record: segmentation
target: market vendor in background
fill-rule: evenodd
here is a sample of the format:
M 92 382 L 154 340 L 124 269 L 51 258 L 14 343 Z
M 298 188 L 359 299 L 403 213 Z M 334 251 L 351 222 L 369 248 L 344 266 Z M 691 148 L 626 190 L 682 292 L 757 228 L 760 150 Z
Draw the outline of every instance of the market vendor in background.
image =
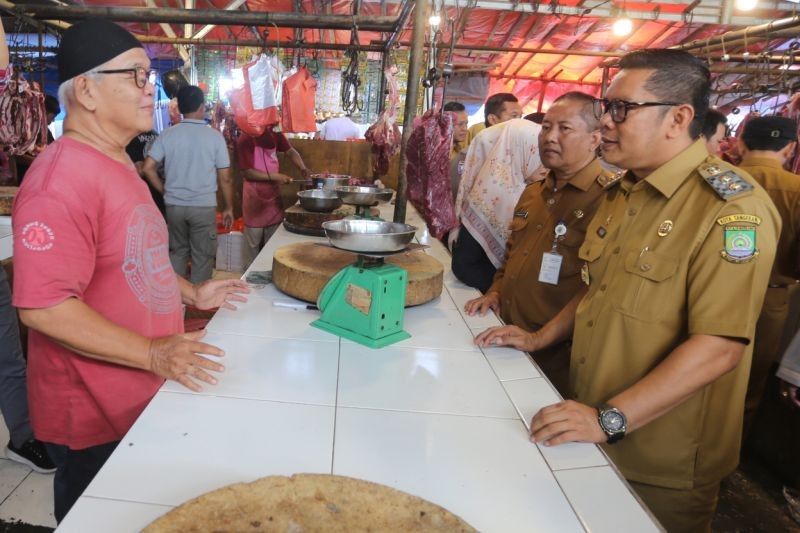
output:
M 176 275 L 169 262 L 167 227 L 124 149 L 138 133 L 152 129 L 154 87 L 149 80 L 150 60 L 140 42 L 120 26 L 101 19 L 87 19 L 65 30 L 58 49 L 59 95 L 67 110 L 63 135 L 36 159 L 15 200 L 13 215 L 15 277 L 13 299 L 23 323 L 29 327 L 28 392 L 31 420 L 36 437 L 44 442 L 57 468 L 54 480 L 55 519 L 61 521 L 167 378 L 174 380 L 195 391 L 201 390 L 200 383 L 217 384 L 214 374 L 223 370 L 216 358 L 225 354 L 219 348 L 200 342 L 204 332 L 183 334 L 183 303 L 202 309 L 221 307 L 236 309 L 232 302 L 246 301 L 247 284 L 240 280 L 218 280 L 195 285 Z
M 763 306 L 757 323 L 750 377 L 745 405 L 744 434 L 746 438 L 764 393 L 769 375 L 780 357 L 779 350 L 792 296 L 799 286 L 800 272 L 800 176 L 784 169 L 784 164 L 793 157 L 797 146 L 797 122 L 789 117 L 764 116 L 751 119 L 745 124 L 743 133 L 738 140 L 742 160 L 739 167 L 753 176 L 768 193 L 779 213 L 783 222 L 777 252 Z
M 476 124 L 469 128 L 469 136 L 470 142 L 484 129 L 497 124 L 516 118 L 522 118 L 522 108 L 516 96 L 510 93 L 496 93 L 488 98 L 484 105 L 484 113 L 485 119 L 483 123 Z
M 668 532 L 710 531 L 722 479 L 734 471 L 739 459 L 744 401 L 756 323 L 769 279 L 781 224 L 779 214 L 767 194 L 750 175 L 708 154 L 702 132 L 710 91 L 710 73 L 704 61 L 681 50 L 647 49 L 622 56 L 619 70 L 599 104 L 603 156 L 609 163 L 629 170 L 609 189 L 587 231 L 579 256 L 584 262 L 581 275 L 587 286 L 541 329 L 521 339 L 502 326 L 481 337 L 482 345 L 509 344 L 533 353 L 573 336 L 570 375 L 570 399 L 541 409 L 531 420 L 531 439 L 548 447 L 574 441 L 599 443 Z
M 244 233 L 248 251 L 248 264 L 253 261 L 261 249 L 274 233 L 283 219 L 283 208 L 279 185 L 291 183 L 292 179 L 289 175 L 280 172 L 277 152 L 285 153 L 300 170 L 305 179 L 310 178 L 310 172 L 297 152 L 282 133 L 273 131 L 272 127 L 267 127 L 263 134 L 257 137 L 250 136 L 242 132 L 237 142 L 238 165 L 243 177 L 243 216 L 245 227 Z
M 552 104 L 544 118 L 538 140 L 540 157 L 544 166 L 550 169 L 545 179 L 527 186 L 515 208 L 505 263 L 499 268 L 487 293 L 466 303 L 465 310 L 469 315 L 484 314 L 491 310 L 499 314 L 510 327 L 507 335 L 527 336 L 526 332 L 538 330 L 558 313 L 583 286 L 580 276 L 582 262 L 578 259 L 578 250 L 584 239 L 587 227 L 605 194 L 604 189 L 614 182 L 614 174 L 602 168 L 596 154 L 600 141 L 599 121 L 594 115 L 594 97 L 580 92 L 570 92 L 561 96 Z M 570 339 L 557 345 L 534 353 L 533 358 L 562 395 L 566 395 L 569 369 Z
M 362 138 L 363 136 L 357 124 L 351 120 L 351 115 L 348 114 L 343 116 L 330 118 L 323 123 L 316 135 L 316 138 L 332 141 L 347 141 Z

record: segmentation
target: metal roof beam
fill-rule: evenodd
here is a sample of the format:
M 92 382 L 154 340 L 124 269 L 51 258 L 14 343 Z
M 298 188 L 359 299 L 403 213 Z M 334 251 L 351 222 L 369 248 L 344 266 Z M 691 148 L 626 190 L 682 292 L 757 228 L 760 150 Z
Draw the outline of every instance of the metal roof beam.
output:
M 29 4 L 17 4 L 14 11 L 37 19 L 49 19 L 72 20 L 94 17 L 121 22 L 151 22 L 255 26 L 262 26 L 274 24 L 280 27 L 319 28 L 349 30 L 356 24 L 361 31 L 390 31 L 397 21 L 396 17 L 386 16 L 367 16 L 300 14 L 288 12 L 240 11 L 228 11 L 205 9 L 144 8 L 91 6 L 68 6 Z

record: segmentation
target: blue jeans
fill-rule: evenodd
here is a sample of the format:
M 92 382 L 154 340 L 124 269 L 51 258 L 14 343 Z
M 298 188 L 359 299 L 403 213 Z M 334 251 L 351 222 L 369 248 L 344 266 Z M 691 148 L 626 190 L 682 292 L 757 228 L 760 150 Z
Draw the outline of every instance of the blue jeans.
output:
M 19 328 L 16 311 L 11 304 L 11 293 L 3 268 L 0 268 L 0 411 L 9 430 L 12 443 L 15 447 L 19 447 L 29 440 L 33 438 L 33 432 L 30 426 L 28 413 L 26 379 L 26 363 L 24 359 L 19 334 Z

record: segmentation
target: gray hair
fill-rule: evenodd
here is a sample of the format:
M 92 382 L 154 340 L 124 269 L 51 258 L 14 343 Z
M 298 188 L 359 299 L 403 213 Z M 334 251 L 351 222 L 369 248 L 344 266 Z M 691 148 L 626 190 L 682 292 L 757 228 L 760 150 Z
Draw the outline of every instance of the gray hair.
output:
M 98 71 L 107 69 L 109 61 L 108 61 L 88 71 L 78 75 L 63 82 L 58 86 L 58 100 L 62 109 L 67 110 L 69 99 L 74 95 L 74 81 L 77 76 L 86 76 L 94 79 L 101 75 Z

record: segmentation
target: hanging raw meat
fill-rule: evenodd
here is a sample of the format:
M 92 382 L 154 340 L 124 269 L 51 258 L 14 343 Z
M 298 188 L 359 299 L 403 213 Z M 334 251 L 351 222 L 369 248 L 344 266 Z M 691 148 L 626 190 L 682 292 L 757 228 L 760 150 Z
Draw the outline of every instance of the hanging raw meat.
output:
M 45 145 L 47 141 L 47 126 L 44 102 L 44 95 L 39 86 L 36 82 L 28 82 L 21 75 L 14 75 L 10 65 L 6 73 L 5 86 L 0 93 L 0 145 L 5 146 L 9 155 L 21 155 L 31 152 L 37 144 Z
M 386 82 L 388 90 L 388 101 L 375 124 L 371 125 L 365 133 L 365 139 L 372 144 L 371 149 L 373 156 L 373 173 L 380 176 L 388 173 L 390 158 L 399 151 L 401 142 L 401 133 L 396 123 L 399 98 L 396 78 L 397 66 L 390 66 L 385 72 Z
M 406 170 L 408 198 L 425 220 L 432 235 L 440 240 L 450 231 L 458 225 L 454 207 L 454 202 L 449 172 L 449 165 L 453 128 L 452 114 L 430 110 L 416 124 L 406 146 L 407 164 Z

